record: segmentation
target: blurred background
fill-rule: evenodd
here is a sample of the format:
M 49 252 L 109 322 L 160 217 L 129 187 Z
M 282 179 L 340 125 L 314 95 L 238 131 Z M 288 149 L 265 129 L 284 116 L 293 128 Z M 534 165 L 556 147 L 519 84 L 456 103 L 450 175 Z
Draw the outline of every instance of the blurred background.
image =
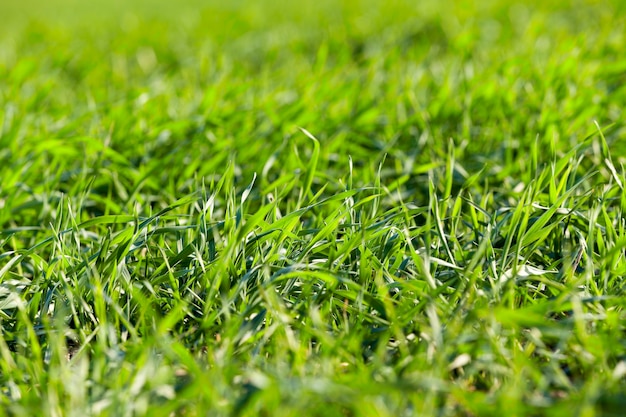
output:
M 222 171 L 230 159 L 237 161 L 237 176 L 245 185 L 253 173 L 268 172 L 268 145 L 273 151 L 274 169 L 297 170 L 293 154 L 310 155 L 310 143 L 296 127 L 305 127 L 323 143 L 319 169 L 331 178 L 343 178 L 350 156 L 359 170 L 358 184 L 371 184 L 381 164 L 383 182 L 405 181 L 407 197 L 417 198 L 426 192 L 423 174 L 436 168 L 454 146 L 456 160 L 455 186 L 461 186 L 476 172 L 496 185 L 527 172 L 527 155 L 536 143 L 546 156 L 566 152 L 597 131 L 596 120 L 620 159 L 622 155 L 626 63 L 623 59 L 626 2 L 585 0 L 512 2 L 507 0 L 416 1 L 326 0 L 295 2 L 259 1 L 156 1 L 0 0 L 0 118 L 3 124 L 0 146 L 14 148 L 7 160 L 18 167 L 37 159 L 36 165 L 56 164 L 55 170 L 70 178 L 78 172 L 98 171 L 104 160 L 111 171 L 117 166 L 136 169 L 136 177 L 116 179 L 129 190 L 143 177 L 156 196 L 185 194 L 198 188 L 200 179 Z M 23 175 L 35 188 L 47 173 L 34 169 Z M 117 156 L 100 157 L 102 143 Z M 98 179 L 107 190 L 112 182 L 100 175 Z M 266 186 L 273 180 L 271 173 L 259 179 Z

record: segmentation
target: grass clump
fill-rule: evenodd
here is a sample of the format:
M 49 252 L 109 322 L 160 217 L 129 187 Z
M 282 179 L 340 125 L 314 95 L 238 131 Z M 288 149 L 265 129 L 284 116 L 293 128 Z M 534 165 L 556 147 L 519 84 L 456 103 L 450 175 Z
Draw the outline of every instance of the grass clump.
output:
M 492 2 L 318 1 L 290 7 L 270 2 L 189 2 L 175 7 L 164 2 L 96 3 L 86 9 L 69 0 L 58 0 L 53 6 L 27 0 L 20 9 L 0 6 L 6 23 L 0 35 L 0 406 L 6 415 L 285 415 L 407 416 L 412 415 L 619 415 L 626 406 L 625 263 L 624 84 L 625 11 L 621 2 Z

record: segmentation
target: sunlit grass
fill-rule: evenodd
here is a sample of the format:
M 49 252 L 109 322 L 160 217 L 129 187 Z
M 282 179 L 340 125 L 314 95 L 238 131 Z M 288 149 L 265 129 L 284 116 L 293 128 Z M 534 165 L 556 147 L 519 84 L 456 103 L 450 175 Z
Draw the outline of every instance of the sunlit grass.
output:
M 21 9 L 4 3 L 0 41 L 0 408 L 6 415 L 99 415 L 400 416 L 423 415 L 620 415 L 625 407 L 626 346 L 624 278 L 626 269 L 624 83 L 625 14 L 622 2 L 543 2 L 510 6 L 508 2 L 424 2 L 323 1 L 287 6 L 272 2 L 102 3 L 87 8 L 68 0 L 46 4 L 26 0 Z

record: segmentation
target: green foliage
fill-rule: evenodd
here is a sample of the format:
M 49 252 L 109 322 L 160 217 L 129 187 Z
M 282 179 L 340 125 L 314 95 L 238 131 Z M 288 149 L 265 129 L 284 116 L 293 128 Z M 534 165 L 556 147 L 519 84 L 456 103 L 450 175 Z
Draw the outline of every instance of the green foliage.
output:
M 271 416 L 549 415 L 618 416 L 626 409 L 625 176 L 626 12 L 622 1 L 538 1 L 512 5 L 506 1 L 305 1 L 287 5 L 272 1 L 96 2 L 26 0 L 0 7 L 0 258 L 0 414 L 58 416 L 212 415 Z

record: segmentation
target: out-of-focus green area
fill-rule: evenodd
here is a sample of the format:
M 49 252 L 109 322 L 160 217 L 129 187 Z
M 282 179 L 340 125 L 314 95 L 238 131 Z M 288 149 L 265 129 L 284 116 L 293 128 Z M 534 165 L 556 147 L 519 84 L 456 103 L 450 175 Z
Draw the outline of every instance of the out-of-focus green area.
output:
M 211 175 L 236 154 L 244 177 L 263 170 L 266 162 L 256 157 L 264 146 L 285 150 L 276 157 L 287 162 L 290 151 L 285 141 L 297 132 L 296 125 L 313 130 L 325 144 L 321 160 L 331 177 L 352 157 L 364 168 L 362 182 L 370 183 L 382 162 L 389 181 L 412 175 L 419 165 L 427 166 L 443 143 L 454 140 L 457 160 L 469 174 L 494 164 L 493 180 L 500 181 L 518 173 L 535 140 L 544 148 L 566 152 L 595 130 L 594 121 L 613 128 L 606 133 L 611 143 L 621 144 L 625 65 L 621 57 L 625 39 L 623 1 L 550 1 L 520 2 L 496 1 L 309 1 L 286 4 L 274 1 L 102 2 L 57 1 L 2 2 L 0 32 L 0 99 L 6 149 L 15 148 L 12 161 L 18 166 L 40 154 L 29 154 L 26 149 L 51 141 L 65 141 L 65 152 L 76 154 L 75 137 L 104 142 L 137 168 L 157 171 L 151 182 L 157 192 L 179 193 L 182 185 L 170 179 Z M 167 172 L 157 169 L 165 157 L 178 162 L 192 146 L 196 152 L 188 164 L 171 163 Z M 99 154 L 89 151 L 84 158 L 67 158 L 62 163 L 69 170 L 79 162 L 96 163 Z M 41 183 L 42 170 L 31 169 L 33 187 Z M 615 146 L 620 158 L 622 146 Z

